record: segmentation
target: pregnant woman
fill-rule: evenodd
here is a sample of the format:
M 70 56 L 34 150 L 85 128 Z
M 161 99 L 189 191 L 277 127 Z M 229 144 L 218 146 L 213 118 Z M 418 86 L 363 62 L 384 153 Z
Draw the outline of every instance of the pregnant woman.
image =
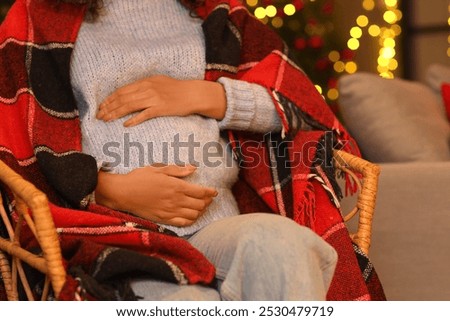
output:
M 28 18 L 12 28 L 19 38 L 26 34 L 30 41 L 4 40 L 4 52 L 11 47 L 27 48 L 24 54 L 11 53 L 11 57 L 24 60 L 31 89 L 15 89 L 17 93 L 33 96 L 27 105 L 20 99 L 3 99 L 1 103 L 25 107 L 28 113 L 28 133 L 35 156 L 31 157 L 29 167 L 21 160 L 16 167 L 32 172 L 38 164 L 37 185 L 48 186 L 60 203 L 89 212 L 105 208 L 136 218 L 135 223 L 127 223 L 125 229 L 139 229 L 147 222 L 156 223 L 160 231 L 175 235 L 204 255 L 215 268 L 215 282 L 204 286 L 193 278 L 177 277 L 177 259 L 168 262 L 180 285 L 134 272 L 125 273 L 136 296 L 148 300 L 310 300 L 370 298 L 337 207 L 338 194 L 333 179 L 330 149 L 335 147 L 348 149 L 346 133 L 302 71 L 290 60 L 287 48 L 277 36 L 249 14 L 239 1 L 125 0 L 19 0 L 11 10 L 11 16 L 26 12 Z M 13 140 L 1 139 L 3 158 L 9 161 L 8 143 Z M 15 82 L 5 82 L 5 86 L 23 86 L 21 77 Z M 155 243 L 163 240 L 163 236 L 152 236 Z M 345 254 L 338 261 L 337 248 Z M 12 17 L 2 27 L 11 27 Z M 163 251 L 151 255 L 169 256 Z M 167 252 L 176 250 L 168 245 Z
M 133 0 L 123 1 L 105 0 L 96 20 L 83 22 L 77 40 L 71 65 L 72 87 L 79 107 L 83 138 L 83 151 L 105 164 L 108 172 L 100 171 L 95 201 L 110 207 L 126 211 L 161 224 L 186 239 L 208 257 L 217 269 L 218 290 L 193 285 L 183 287 L 150 280 L 134 280 L 133 285 L 136 294 L 146 298 L 250 300 L 323 300 L 334 272 L 336 253 L 329 245 L 311 231 L 281 216 L 258 214 L 241 215 L 231 190 L 238 177 L 238 167 L 225 140 L 220 135 L 220 131 L 232 129 L 260 132 L 281 131 L 281 125 L 274 103 L 266 89 L 259 85 L 223 77 L 216 82 L 204 80 L 205 66 L 205 42 L 200 19 L 191 16 L 188 9 L 176 0 Z M 281 250 L 286 242 L 298 244 L 297 248 Z M 169 166 L 147 166 L 155 163 Z

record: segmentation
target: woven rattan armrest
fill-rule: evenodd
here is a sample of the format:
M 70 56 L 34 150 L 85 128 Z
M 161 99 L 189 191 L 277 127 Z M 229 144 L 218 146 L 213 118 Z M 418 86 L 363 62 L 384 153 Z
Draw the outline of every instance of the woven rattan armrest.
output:
M 335 163 L 337 168 L 345 172 L 349 175 L 353 177 L 359 188 L 359 193 L 356 206 L 350 213 L 344 216 L 344 221 L 348 221 L 359 212 L 359 218 L 358 227 L 356 233 L 349 233 L 352 239 L 362 250 L 367 255 L 368 255 L 371 242 L 371 235 L 373 218 L 378 187 L 378 178 L 380 173 L 380 169 L 378 165 L 369 162 L 363 159 L 340 150 L 335 150 L 334 155 Z M 361 180 L 354 172 L 358 173 L 362 176 Z
M 23 286 L 29 300 L 33 298 L 22 268 L 22 261 L 43 273 L 47 276 L 46 286 L 44 288 L 43 298 L 46 299 L 49 282 L 54 290 L 55 297 L 57 298 L 66 280 L 66 274 L 63 264 L 60 246 L 57 234 L 50 211 L 46 195 L 29 182 L 23 178 L 2 162 L 0 160 L 0 181 L 7 186 L 14 196 L 15 204 L 15 209 L 18 216 L 18 223 L 14 229 L 11 224 L 0 197 L 0 213 L 7 230 L 9 238 L 0 238 L 0 268 L 5 286 L 8 300 L 18 300 L 17 281 L 17 274 L 20 278 Z M 34 254 L 24 249 L 20 246 L 19 239 L 22 224 L 25 220 L 39 243 L 42 251 L 42 256 Z M 8 259 L 6 253 L 10 255 L 12 263 L 8 264 Z

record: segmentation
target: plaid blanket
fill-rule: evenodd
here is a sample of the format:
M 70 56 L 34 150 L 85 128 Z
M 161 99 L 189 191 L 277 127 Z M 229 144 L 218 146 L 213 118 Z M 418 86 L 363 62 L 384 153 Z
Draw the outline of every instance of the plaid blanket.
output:
M 96 162 L 92 157 L 81 152 L 81 136 L 78 114 L 69 79 L 70 59 L 78 31 L 85 13 L 85 7 L 49 0 L 16 0 L 0 30 L 0 158 L 48 195 L 69 273 L 65 287 L 59 299 L 97 299 L 134 298 L 123 276 L 142 275 L 173 282 L 212 284 L 215 269 L 206 258 L 188 243 L 150 222 L 88 203 L 87 196 L 95 189 L 97 177 Z M 223 76 L 254 82 L 264 86 L 272 96 L 283 123 L 283 131 L 279 134 L 260 136 L 243 132 L 229 132 L 229 138 L 242 168 L 239 181 L 233 189 L 242 213 L 262 211 L 283 215 L 311 228 L 333 246 L 339 255 L 336 272 L 327 296 L 328 300 L 356 300 L 385 299 L 381 285 L 371 263 L 351 241 L 337 206 L 340 195 L 335 179 L 332 163 L 332 148 L 340 148 L 358 153 L 355 144 L 304 73 L 291 59 L 288 49 L 276 34 L 252 17 L 239 1 L 210 0 L 195 11 L 202 18 L 206 44 L 206 64 L 205 79 L 214 80 Z M 38 247 L 34 240 L 25 234 L 23 243 L 31 248 Z

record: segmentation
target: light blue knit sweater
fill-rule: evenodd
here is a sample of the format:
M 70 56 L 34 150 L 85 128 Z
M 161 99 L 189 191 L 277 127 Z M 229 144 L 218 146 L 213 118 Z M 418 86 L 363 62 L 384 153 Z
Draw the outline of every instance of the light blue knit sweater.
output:
M 226 91 L 227 109 L 225 117 L 222 122 L 196 115 L 184 117 L 160 117 L 131 128 L 124 128 L 123 123 L 129 116 L 107 123 L 96 119 L 97 106 L 110 94 L 118 88 L 144 77 L 161 74 L 180 79 L 203 79 L 205 70 L 205 44 L 200 19 L 190 17 L 188 10 L 175 0 L 106 0 L 102 13 L 96 22 L 83 22 L 76 43 L 71 64 L 71 81 L 76 100 L 79 107 L 83 138 L 82 145 L 84 152 L 92 155 L 99 161 L 109 162 L 113 167 L 115 173 L 126 173 L 135 168 L 155 163 L 195 163 L 198 167 L 197 171 L 185 179 L 193 183 L 216 188 L 219 194 L 202 217 L 191 226 L 182 228 L 166 226 L 181 236 L 191 234 L 212 221 L 240 213 L 230 189 L 238 177 L 238 168 L 225 141 L 220 137 L 220 130 L 233 129 L 267 132 L 282 129 L 271 98 L 265 89 L 258 85 L 226 78 L 219 79 Z

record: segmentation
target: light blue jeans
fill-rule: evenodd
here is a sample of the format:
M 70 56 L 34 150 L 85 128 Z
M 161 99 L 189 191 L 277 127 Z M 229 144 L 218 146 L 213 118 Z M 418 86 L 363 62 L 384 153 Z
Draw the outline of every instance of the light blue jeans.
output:
M 136 294 L 146 300 L 246 300 L 254 301 L 259 300 L 275 301 L 288 300 L 324 300 L 333 276 L 337 260 L 336 251 L 320 237 L 309 229 L 301 226 L 289 219 L 278 215 L 255 213 L 226 218 L 210 224 L 188 238 L 189 242 L 203 253 L 216 266 L 217 289 L 199 285 L 180 285 L 154 280 L 136 279 L 132 281 L 132 287 Z

